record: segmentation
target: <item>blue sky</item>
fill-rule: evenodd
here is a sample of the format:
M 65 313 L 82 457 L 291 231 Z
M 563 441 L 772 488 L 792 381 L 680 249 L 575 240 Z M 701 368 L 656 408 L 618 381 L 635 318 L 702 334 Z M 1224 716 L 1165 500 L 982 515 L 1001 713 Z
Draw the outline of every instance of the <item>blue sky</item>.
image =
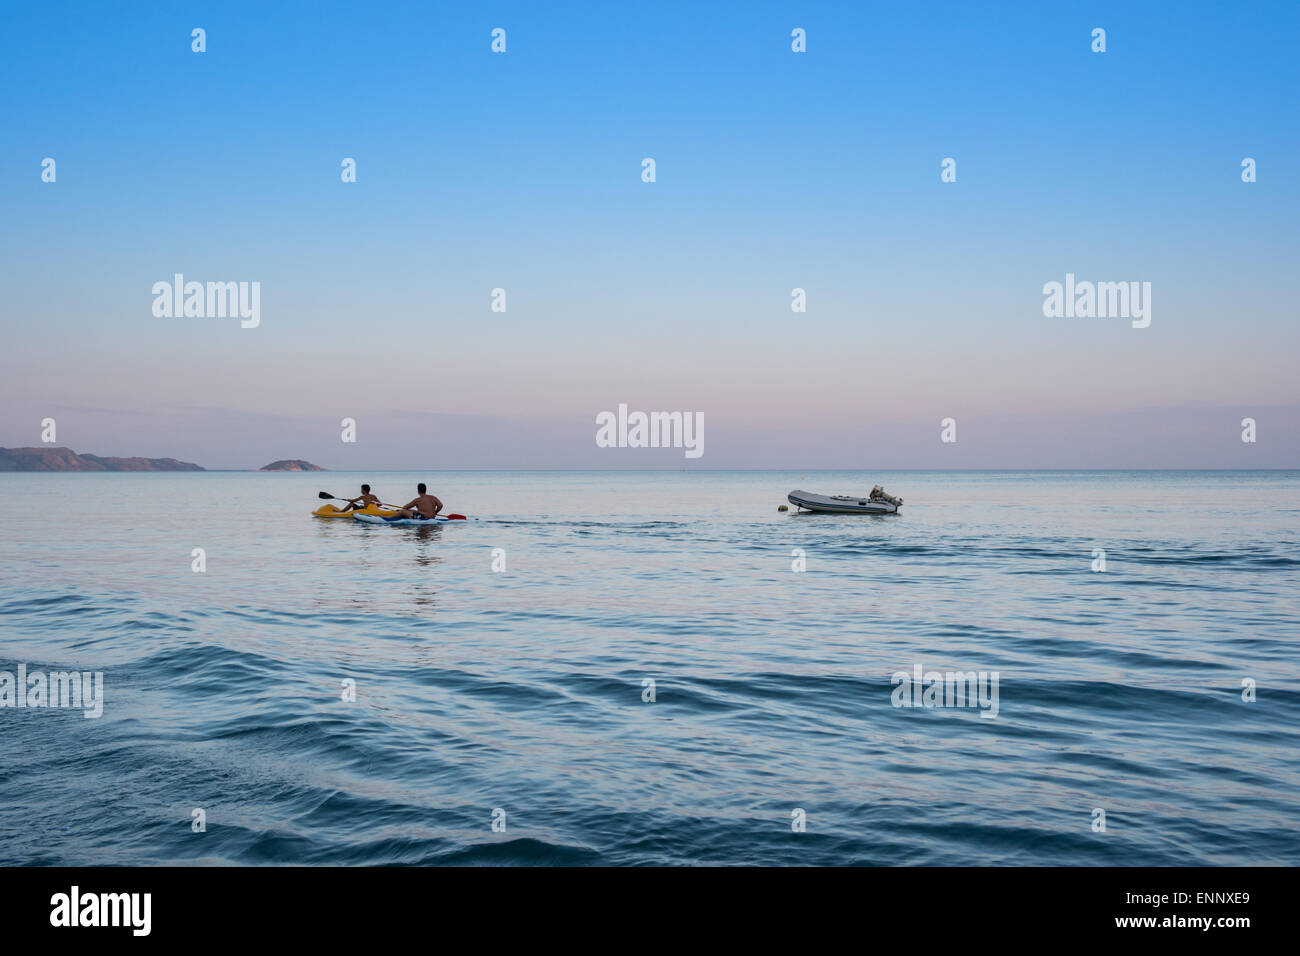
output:
M 0 42 L 5 138 L 0 154 L 5 352 L 0 357 L 0 445 L 37 445 L 41 417 L 58 419 L 60 443 L 102 454 L 173 454 L 220 468 L 302 456 L 336 467 L 676 465 L 674 455 L 594 447 L 594 414 L 618 406 L 703 411 L 714 443 L 698 466 L 1111 467 L 1300 465 L 1295 388 L 1298 183 L 1296 4 L 924 4 L 384 5 L 152 4 L 127 13 L 90 3 L 14 8 Z M 149 288 L 179 271 L 191 279 L 260 281 L 263 322 L 253 331 L 221 319 L 156 319 Z M 1043 317 L 1041 286 L 1069 272 L 1097 281 L 1151 281 L 1153 324 Z M 1241 447 L 1236 423 L 1252 413 L 1262 421 L 1258 446 Z M 341 417 L 359 419 L 358 445 L 339 447 Z M 940 446 L 938 419 L 958 419 L 958 445 Z M 791 288 L 807 289 L 808 313 L 790 312 Z M 340 183 L 342 158 L 358 160 L 358 182 Z M 190 52 L 190 29 L 207 29 L 207 53 Z M 942 158 L 957 159 L 957 183 L 939 182 Z M 1240 182 L 1244 156 L 1257 159 L 1259 182 Z M 807 30 L 808 53 L 790 52 L 792 28 Z M 508 31 L 505 55 L 489 51 L 493 27 Z M 1107 29 L 1107 53 L 1090 52 L 1092 28 Z M 494 287 L 507 289 L 508 312 L 489 311 Z M 41 183 L 40 161 L 55 158 L 58 182 Z M 645 156 L 657 160 L 657 182 L 640 182 Z M 439 435 L 434 460 L 413 436 Z

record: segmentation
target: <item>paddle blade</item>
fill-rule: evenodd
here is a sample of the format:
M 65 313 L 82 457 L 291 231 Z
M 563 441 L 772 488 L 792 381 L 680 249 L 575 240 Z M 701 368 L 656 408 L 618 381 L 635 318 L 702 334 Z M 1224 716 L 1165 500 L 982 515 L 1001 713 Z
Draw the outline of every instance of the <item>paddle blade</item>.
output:
M 448 514 L 443 516 L 449 520 L 467 520 L 466 516 L 459 514 Z
M 330 500 L 336 497 L 324 491 L 318 493 L 318 498 L 325 500 Z

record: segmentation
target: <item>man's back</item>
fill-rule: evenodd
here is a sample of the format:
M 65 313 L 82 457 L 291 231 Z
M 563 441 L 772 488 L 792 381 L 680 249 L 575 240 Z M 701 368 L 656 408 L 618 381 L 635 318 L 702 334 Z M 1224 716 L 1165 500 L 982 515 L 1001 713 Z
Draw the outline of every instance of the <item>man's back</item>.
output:
M 416 508 L 425 518 L 433 518 L 442 507 L 441 501 L 434 496 L 429 494 L 421 494 L 416 498 L 415 503 Z

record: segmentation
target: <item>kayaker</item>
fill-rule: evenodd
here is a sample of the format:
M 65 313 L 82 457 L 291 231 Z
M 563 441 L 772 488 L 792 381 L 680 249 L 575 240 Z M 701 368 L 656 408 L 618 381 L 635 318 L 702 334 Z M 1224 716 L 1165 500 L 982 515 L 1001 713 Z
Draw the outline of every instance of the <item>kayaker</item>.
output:
M 360 510 L 370 506 L 379 507 L 381 503 L 379 498 L 371 493 L 371 487 L 367 484 L 361 484 L 361 495 L 346 502 L 347 508 L 342 510 L 355 509 L 353 510 Z
M 398 511 L 398 517 L 405 518 L 419 518 L 431 520 L 443 509 L 444 505 L 437 497 L 427 493 L 427 488 L 424 482 L 417 485 L 418 496 Z

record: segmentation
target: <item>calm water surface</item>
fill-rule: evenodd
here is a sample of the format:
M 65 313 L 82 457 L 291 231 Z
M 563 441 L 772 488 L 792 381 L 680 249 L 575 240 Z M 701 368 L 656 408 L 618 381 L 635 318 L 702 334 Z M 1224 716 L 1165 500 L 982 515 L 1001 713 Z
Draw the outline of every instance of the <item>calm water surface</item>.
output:
M 0 474 L 7 510 L 0 539 L 0 670 L 103 670 L 104 716 L 85 720 L 78 710 L 0 708 L 0 863 L 1151 864 L 1300 864 L 1300 473 L 549 473 L 313 474 Z M 318 489 L 353 494 L 364 479 L 386 500 L 408 500 L 423 479 L 450 507 L 481 520 L 437 528 L 374 527 L 309 518 Z M 893 707 L 891 674 L 924 669 L 998 672 L 997 718 L 970 709 Z M 907 499 L 901 515 L 887 518 L 778 514 L 787 490 L 861 494 L 874 480 Z M 191 571 L 192 549 L 206 550 L 206 573 Z M 205 809 L 207 832 L 191 831 L 193 809 Z M 1106 573 L 1092 572 L 1094 548 L 1105 548 Z M 807 832 L 792 832 L 794 809 L 806 811 Z M 1241 700 L 1245 678 L 1257 682 L 1257 701 Z M 1094 807 L 1105 810 L 1106 832 L 1093 832 Z M 355 680 L 356 702 L 342 701 L 343 680 Z M 493 549 L 504 550 L 505 571 L 493 572 Z M 642 701 L 644 680 L 655 681 L 655 702 Z M 801 548 L 807 571 L 791 571 Z M 507 830 L 491 830 L 498 807 Z

